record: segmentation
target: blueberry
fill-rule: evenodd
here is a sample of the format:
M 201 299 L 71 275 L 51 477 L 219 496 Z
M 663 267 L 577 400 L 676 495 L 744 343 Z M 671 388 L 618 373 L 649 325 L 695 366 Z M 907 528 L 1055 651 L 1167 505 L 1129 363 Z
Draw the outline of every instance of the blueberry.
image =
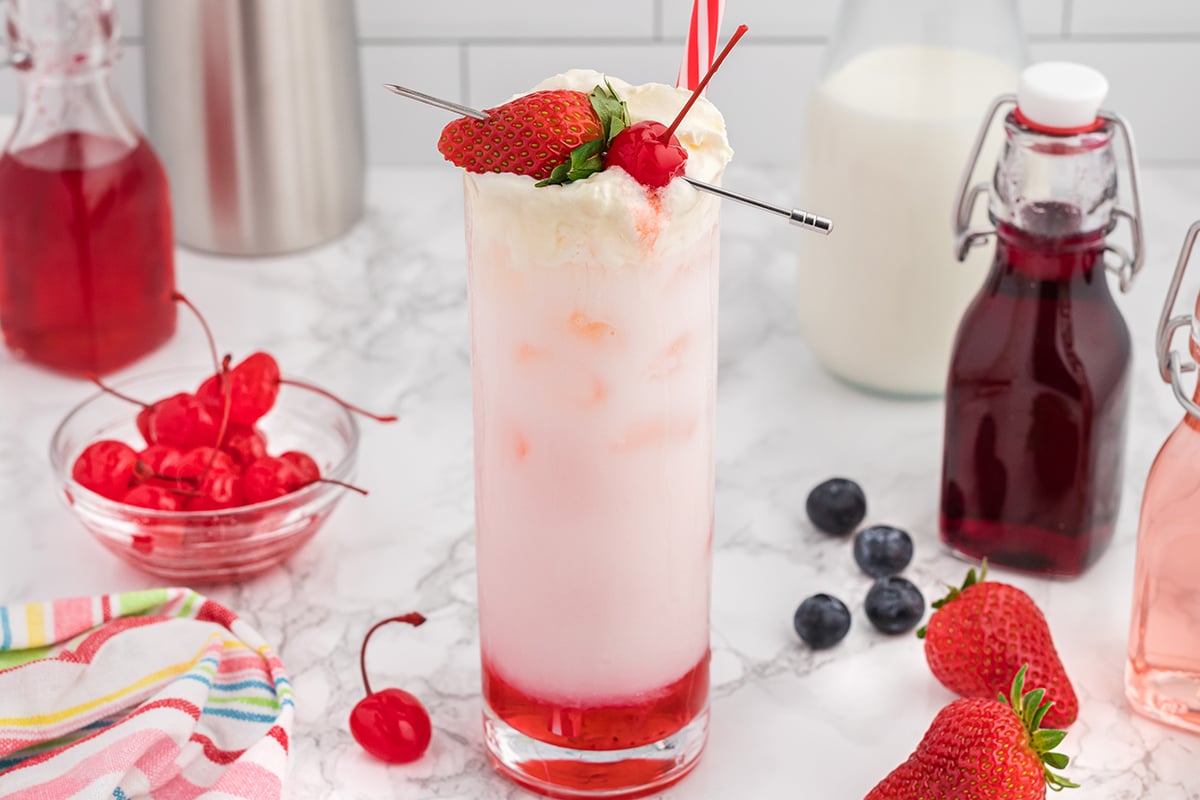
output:
M 854 558 L 859 567 L 867 574 L 873 577 L 884 577 L 897 574 L 904 570 L 910 562 L 914 551 L 912 539 L 905 531 L 891 526 L 877 525 L 862 530 L 855 537 L 853 547 Z
M 862 488 L 853 481 L 842 478 L 832 478 L 820 484 L 811 490 L 806 501 L 806 511 L 809 518 L 818 529 L 830 534 L 841 536 L 851 533 L 866 515 L 866 500 Z
M 924 599 L 918 588 L 907 579 L 892 576 L 877 579 L 866 596 L 865 609 L 868 618 L 875 627 L 884 633 L 895 634 L 905 633 L 915 627 L 923 617 L 925 606 Z
M 834 646 L 844 638 L 851 626 L 851 615 L 845 604 L 839 599 L 823 593 L 814 595 L 804 600 L 794 614 L 794 628 L 801 639 L 815 649 L 822 649 Z

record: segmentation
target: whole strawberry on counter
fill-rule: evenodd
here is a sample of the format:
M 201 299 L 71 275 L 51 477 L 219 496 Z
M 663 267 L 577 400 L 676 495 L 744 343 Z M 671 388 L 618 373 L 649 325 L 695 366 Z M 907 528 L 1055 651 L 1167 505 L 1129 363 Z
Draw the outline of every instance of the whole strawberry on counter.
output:
M 1052 704 L 1043 701 L 1044 691 L 1039 689 L 1024 694 L 1026 670 L 1023 666 L 1013 679 L 1008 699 L 1001 693 L 997 699 L 968 698 L 954 701 L 938 713 L 913 754 L 870 791 L 864 800 L 1044 800 L 1048 786 L 1055 791 L 1078 786 L 1052 770 L 1065 768 L 1069 758 L 1052 750 L 1066 737 L 1064 731 L 1039 729 Z
M 961 588 L 951 588 L 947 596 L 932 604 L 935 610 L 926 627 L 918 631 L 918 636 L 924 638 L 926 659 L 933 674 L 946 688 L 964 697 L 992 698 L 1007 687 L 1011 675 L 1028 664 L 1030 684 L 1045 688 L 1046 698 L 1054 703 L 1045 720 L 1051 727 L 1067 727 L 1076 720 L 1079 708 L 1077 697 L 1056 650 L 1045 617 L 1029 595 L 1014 586 L 997 582 L 985 582 L 987 566 L 985 562 L 977 578 L 975 569 L 970 570 Z

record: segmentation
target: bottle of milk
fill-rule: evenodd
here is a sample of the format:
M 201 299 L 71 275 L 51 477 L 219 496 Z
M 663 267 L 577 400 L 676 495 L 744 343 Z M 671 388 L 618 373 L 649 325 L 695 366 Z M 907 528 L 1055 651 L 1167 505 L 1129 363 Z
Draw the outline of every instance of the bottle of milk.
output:
M 798 308 L 804 336 L 821 364 L 843 380 L 867 390 L 894 396 L 935 396 L 943 393 L 956 325 L 986 273 L 987 255 L 976 251 L 964 264 L 953 259 L 952 207 L 955 190 L 981 117 L 995 96 L 1015 91 L 1025 48 L 1014 0 L 843 0 L 823 77 L 808 106 L 802 194 L 838 223 L 838 235 L 802 243 L 798 284 Z M 981 164 L 995 163 L 995 150 L 978 159 Z

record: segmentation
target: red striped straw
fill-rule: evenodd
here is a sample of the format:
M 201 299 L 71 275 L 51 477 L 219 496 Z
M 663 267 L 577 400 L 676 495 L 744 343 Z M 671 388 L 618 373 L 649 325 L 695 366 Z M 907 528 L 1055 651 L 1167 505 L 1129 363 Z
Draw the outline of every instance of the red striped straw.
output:
M 694 0 L 686 47 L 676 86 L 694 91 L 711 66 L 718 49 L 717 44 L 725 6 L 724 0 Z

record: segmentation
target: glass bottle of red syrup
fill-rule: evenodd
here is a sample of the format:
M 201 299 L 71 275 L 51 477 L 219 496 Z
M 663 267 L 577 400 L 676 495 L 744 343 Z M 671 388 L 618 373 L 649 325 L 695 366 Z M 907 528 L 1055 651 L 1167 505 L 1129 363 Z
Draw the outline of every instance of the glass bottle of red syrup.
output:
M 5 0 L 4 8 L 13 61 L 21 76 L 22 102 L 13 133 L 0 160 L 0 324 L 6 345 L 18 356 L 56 370 L 75 374 L 111 372 L 150 352 L 170 337 L 175 327 L 173 240 L 167 180 L 160 162 L 123 107 L 109 81 L 119 42 L 111 0 Z
M 1130 335 L 1111 294 L 1107 273 L 1114 271 L 1124 292 L 1144 261 L 1136 163 L 1129 126 L 1118 116 L 1099 110 L 1109 87 L 1101 73 L 1075 63 L 1044 63 L 1029 67 L 1021 76 L 1018 95 L 998 98 L 981 130 L 961 187 L 955 222 L 960 259 L 973 245 L 994 236 L 997 244 L 990 273 L 959 325 L 947 382 L 940 526 L 941 540 L 960 555 L 1032 573 L 1075 577 L 1095 562 L 1111 539 L 1119 507 L 1129 389 Z M 1013 103 L 1004 120 L 1005 139 L 990 188 L 989 215 L 995 230 L 968 230 L 971 210 L 978 195 L 988 193 L 989 185 L 967 186 L 971 172 L 993 117 Z M 1118 184 L 1114 140 L 1120 131 L 1127 152 L 1133 213 L 1117 208 Z M 1130 221 L 1133 233 L 1133 255 L 1107 240 L 1122 215 Z

